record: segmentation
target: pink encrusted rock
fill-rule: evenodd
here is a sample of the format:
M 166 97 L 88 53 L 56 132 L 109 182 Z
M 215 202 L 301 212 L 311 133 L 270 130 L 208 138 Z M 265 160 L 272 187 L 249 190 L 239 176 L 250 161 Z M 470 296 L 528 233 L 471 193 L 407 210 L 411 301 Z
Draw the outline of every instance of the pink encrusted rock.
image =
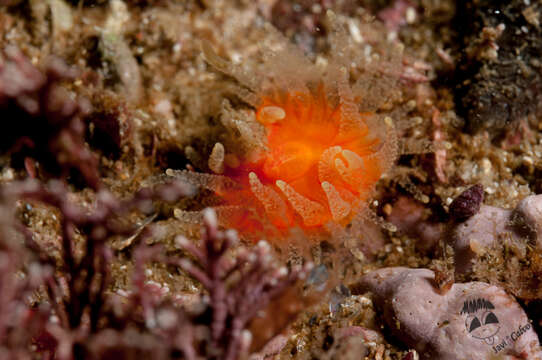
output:
M 405 196 L 399 196 L 397 200 L 393 205 L 392 210 L 386 220 L 396 226 L 399 231 L 417 240 L 416 244 L 416 248 L 424 253 L 432 251 L 442 237 L 445 228 L 443 223 L 435 223 L 428 220 L 426 214 L 427 206 L 413 199 Z
M 519 224 L 520 229 L 527 230 L 531 238 L 536 241 L 536 246 L 542 249 L 542 195 L 535 195 L 533 196 L 529 196 L 523 199 L 518 205 L 514 211 L 513 217 L 517 227 Z
M 449 240 L 454 249 L 455 265 L 456 274 L 464 274 L 471 271 L 473 262 L 477 256 L 483 254 L 485 248 L 498 246 L 505 240 L 522 244 L 530 244 L 542 249 L 542 195 L 535 195 L 524 198 L 513 211 L 491 206 L 482 205 L 477 213 L 464 222 L 459 222 L 455 227 Z
M 509 219 L 512 212 L 513 211 L 491 206 L 482 205 L 479 212 L 466 221 L 457 225 L 453 231 L 451 239 L 454 250 L 455 266 L 456 273 L 463 274 L 471 270 L 473 262 L 477 255 L 477 249 L 492 246 L 498 241 L 500 235 L 509 234 L 513 234 L 513 230 L 509 224 Z
M 483 282 L 455 283 L 446 294 L 440 294 L 434 284 L 434 273 L 427 269 L 412 269 L 401 267 L 379 269 L 364 275 L 359 282 L 357 291 L 369 291 L 373 293 L 376 306 L 382 310 L 386 322 L 396 336 L 408 346 L 418 350 L 421 358 L 445 360 L 488 359 L 494 358 L 505 359 L 542 359 L 542 354 L 537 336 L 528 318 L 518 303 L 501 288 Z

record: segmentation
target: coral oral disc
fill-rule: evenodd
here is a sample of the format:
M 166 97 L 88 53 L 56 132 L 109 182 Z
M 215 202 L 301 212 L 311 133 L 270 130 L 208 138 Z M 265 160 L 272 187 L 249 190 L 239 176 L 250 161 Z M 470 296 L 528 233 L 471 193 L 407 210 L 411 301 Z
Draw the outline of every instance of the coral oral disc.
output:
M 314 151 L 310 146 L 301 142 L 290 141 L 272 150 L 270 155 L 265 161 L 263 170 L 264 170 L 265 175 L 272 179 L 281 178 L 288 182 L 296 179 L 306 174 L 313 165 L 315 161 L 314 156 L 315 156 Z

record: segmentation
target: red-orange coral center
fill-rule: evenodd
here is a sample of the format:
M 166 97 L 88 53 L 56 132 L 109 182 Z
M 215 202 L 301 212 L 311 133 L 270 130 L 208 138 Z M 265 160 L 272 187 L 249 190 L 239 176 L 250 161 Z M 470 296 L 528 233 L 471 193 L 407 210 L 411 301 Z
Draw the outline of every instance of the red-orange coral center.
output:
M 268 151 L 258 162 L 241 164 L 237 169 L 226 169 L 226 174 L 245 185 L 262 206 L 270 222 L 277 227 L 288 227 L 297 224 L 303 227 L 318 227 L 329 221 L 345 223 L 358 211 L 382 173 L 378 151 L 381 141 L 371 135 L 365 120 L 370 114 L 363 114 L 356 111 L 346 111 L 345 105 L 330 105 L 322 85 L 316 91 L 307 93 L 281 93 L 264 97 L 261 105 L 257 110 L 256 119 L 267 128 L 267 142 Z M 227 196 L 227 201 L 242 201 L 243 194 L 234 193 Z

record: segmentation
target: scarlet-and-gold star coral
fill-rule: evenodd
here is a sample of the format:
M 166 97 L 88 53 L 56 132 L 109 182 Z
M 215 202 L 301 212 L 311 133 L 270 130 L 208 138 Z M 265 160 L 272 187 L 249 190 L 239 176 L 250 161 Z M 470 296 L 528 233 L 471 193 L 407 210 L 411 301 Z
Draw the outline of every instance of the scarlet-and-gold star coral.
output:
M 260 70 L 255 67 L 248 71 L 219 57 L 208 42 L 203 43 L 202 48 L 205 60 L 217 70 L 237 80 L 237 84 L 231 87 L 236 96 L 254 108 L 249 112 L 225 101 L 221 121 L 233 133 L 231 142 L 216 143 L 209 159 L 209 168 L 216 174 L 197 174 L 184 171 L 175 174 L 214 191 L 222 199 L 224 207 L 217 210 L 225 225 L 233 226 L 243 233 L 256 233 L 273 229 L 283 234 L 292 228 L 299 227 L 309 232 L 332 227 L 344 227 L 353 221 L 375 217 L 367 209 L 368 200 L 372 197 L 376 182 L 392 167 L 398 153 L 396 134 L 392 119 L 380 106 L 387 100 L 383 95 L 379 100 L 377 94 L 384 93 L 398 71 L 393 62 L 402 55 L 393 55 L 394 45 L 390 43 L 383 47 L 384 51 L 375 58 L 376 46 L 370 59 L 365 59 L 368 69 L 362 71 L 358 69 L 364 62 L 357 57 L 357 65 L 353 63 L 351 46 L 343 29 L 335 30 L 333 55 L 323 62 L 312 63 L 297 49 L 286 41 L 271 50 L 262 45 L 263 56 Z M 194 219 L 194 214 L 180 211 L 177 216 L 183 220 Z M 375 78 L 382 78 L 382 84 L 374 85 Z M 356 73 L 355 80 L 350 78 L 352 73 Z

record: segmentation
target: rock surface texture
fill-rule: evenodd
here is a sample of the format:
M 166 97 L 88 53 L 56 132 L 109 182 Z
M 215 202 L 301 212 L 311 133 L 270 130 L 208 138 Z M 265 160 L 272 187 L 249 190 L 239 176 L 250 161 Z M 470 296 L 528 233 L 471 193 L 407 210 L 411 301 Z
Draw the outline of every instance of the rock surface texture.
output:
M 491 206 L 481 205 L 479 212 L 454 228 L 451 238 L 451 244 L 454 250 L 456 274 L 465 274 L 471 272 L 473 261 L 484 254 L 484 249 L 497 246 L 502 246 L 503 241 L 520 246 L 530 245 L 538 248 L 542 247 L 542 205 L 542 195 L 535 195 L 524 198 L 513 211 Z
M 540 22 L 540 3 L 520 0 L 469 0 L 458 3 L 457 29 L 464 44 L 456 71 L 457 87 L 456 97 L 458 109 L 467 120 L 467 126 L 471 131 L 486 130 L 490 133 L 496 133 L 505 126 L 531 113 L 535 112 L 541 91 L 541 79 L 539 55 L 542 45 Z
M 483 282 L 455 283 L 446 294 L 440 294 L 434 284 L 434 273 L 427 269 L 412 269 L 401 267 L 379 269 L 369 273 L 361 278 L 357 291 L 371 291 L 374 295 L 375 305 L 382 310 L 384 319 L 394 335 L 408 346 L 417 349 L 421 358 L 447 360 L 476 359 L 490 359 L 494 357 L 501 359 L 542 359 L 538 338 L 526 314 L 516 301 L 501 288 Z

